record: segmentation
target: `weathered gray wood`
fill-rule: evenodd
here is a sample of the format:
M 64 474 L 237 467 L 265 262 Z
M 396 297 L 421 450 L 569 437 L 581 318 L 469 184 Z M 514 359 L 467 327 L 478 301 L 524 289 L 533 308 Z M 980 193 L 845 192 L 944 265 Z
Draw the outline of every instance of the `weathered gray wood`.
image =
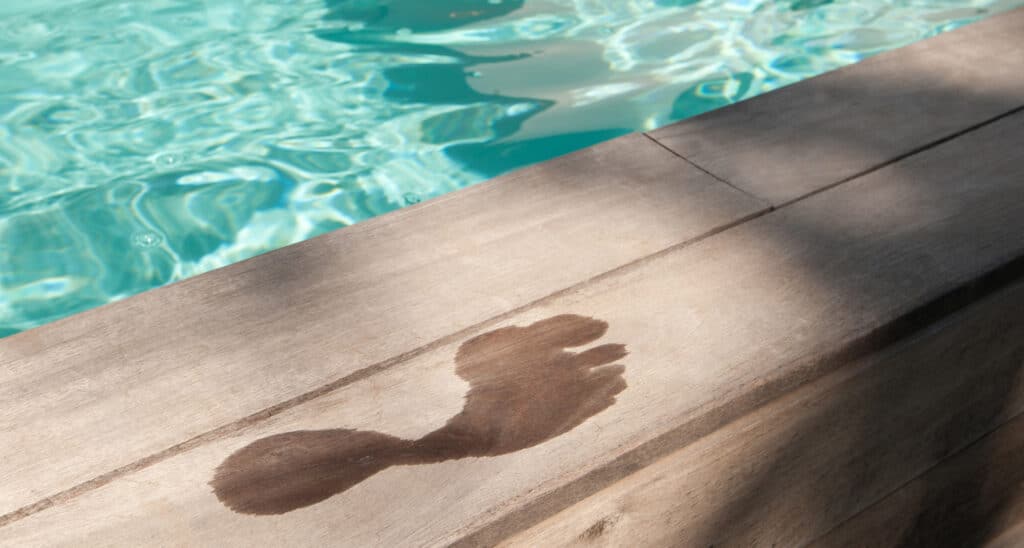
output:
M 1024 416 L 1019 415 L 975 444 L 940 464 L 875 505 L 811 544 L 821 547 L 899 546 L 931 548 L 977 546 L 1008 548 L 1022 546 L 1024 517 Z
M 0 516 L 221 426 L 312 391 L 351 374 L 421 348 L 451 334 L 626 263 L 699 236 L 763 210 L 764 205 L 712 179 L 642 135 L 632 135 L 432 201 L 30 331 L 0 340 L 0 487 Z
M 688 443 L 836 366 L 822 357 L 858 343 L 911 311 L 1024 252 L 1024 201 L 1019 200 L 1024 161 L 1017 152 L 1024 135 L 1024 113 L 997 122 L 862 178 L 688 246 L 643 261 L 436 346 L 392 367 L 195 447 L 0 528 L 0 539 L 14 544 L 206 544 L 371 545 L 443 544 L 459 540 L 486 544 L 574 502 L 643 465 Z M 589 342 L 614 345 L 573 359 L 598 364 L 614 358 L 625 370 L 609 366 L 586 383 L 537 382 L 534 373 L 505 352 L 532 341 L 507 342 L 504 334 L 469 339 L 499 327 L 526 327 L 568 312 L 609 324 L 599 339 L 544 328 L 533 343 L 574 347 Z M 296 464 L 291 448 L 308 448 L 312 456 L 339 451 L 322 466 L 342 466 L 344 484 L 337 495 L 280 515 L 255 516 L 230 510 L 212 492 L 215 486 L 225 503 L 252 513 L 274 513 L 278 503 L 249 502 L 236 491 L 249 466 Z M 520 378 L 528 378 L 558 412 L 567 411 L 562 426 L 522 436 L 522 424 Z M 249 482 L 270 494 L 305 488 L 306 466 L 295 466 Z M 498 341 L 485 354 L 509 369 L 483 383 L 469 372 L 489 362 L 462 353 L 467 340 Z M 500 394 L 505 387 L 514 397 L 507 413 L 492 402 L 490 420 L 479 420 L 474 394 Z M 436 446 L 436 432 L 453 433 L 446 423 L 458 426 L 448 446 Z M 284 450 L 280 458 L 259 459 L 260 447 Z M 350 462 L 370 471 L 353 483 Z M 374 450 L 354 455 L 353 439 Z M 492 423 L 486 446 L 478 436 Z M 597 400 L 578 399 L 592 388 Z M 359 429 L 360 436 L 331 429 Z M 298 443 L 280 445 L 282 434 Z M 327 428 L 328 435 L 302 433 Z M 626 344 L 624 358 L 614 344 Z
M 1003 419 L 1024 410 L 1024 285 L 1017 285 L 944 320 L 937 327 L 804 386 L 601 491 L 503 543 L 507 546 L 803 546 L 903 485 L 944 458 L 984 435 Z M 898 546 L 901 536 L 887 519 L 898 515 L 903 530 L 914 527 L 918 515 L 934 515 L 939 502 L 932 490 L 956 488 L 961 495 L 971 491 L 975 480 L 989 489 L 977 510 L 991 510 L 1002 497 L 995 497 L 1000 479 L 1003 490 L 1016 487 L 1013 478 L 1024 479 L 1024 467 L 998 477 L 974 459 L 975 468 L 958 483 L 925 479 L 922 487 L 907 488 L 917 495 L 930 495 L 898 509 L 886 502 L 867 518 L 856 518 L 877 527 L 870 534 L 862 527 L 824 544 L 840 546 Z M 933 519 L 923 531 L 952 539 L 950 524 Z M 991 511 L 962 515 L 964 525 L 982 526 Z M 1024 452 L 1009 452 L 1002 463 L 1024 463 Z M 1017 451 L 1024 449 L 1024 437 L 1018 436 Z M 945 544 L 925 542 L 919 546 L 939 547 Z
M 927 144 L 1024 105 L 1024 19 L 1024 9 L 1019 9 L 861 62 L 713 112 L 650 132 L 658 141 L 730 183 L 778 205 L 790 201 L 881 164 Z

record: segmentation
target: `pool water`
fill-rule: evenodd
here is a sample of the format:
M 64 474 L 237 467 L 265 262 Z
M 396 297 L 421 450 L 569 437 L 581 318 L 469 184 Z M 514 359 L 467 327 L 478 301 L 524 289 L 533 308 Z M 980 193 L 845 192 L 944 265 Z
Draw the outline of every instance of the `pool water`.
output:
M 0 337 L 329 231 L 632 131 L 649 129 L 734 102 L 1023 4 L 1022 0 L 211 0 L 4 0 L 0 5 Z

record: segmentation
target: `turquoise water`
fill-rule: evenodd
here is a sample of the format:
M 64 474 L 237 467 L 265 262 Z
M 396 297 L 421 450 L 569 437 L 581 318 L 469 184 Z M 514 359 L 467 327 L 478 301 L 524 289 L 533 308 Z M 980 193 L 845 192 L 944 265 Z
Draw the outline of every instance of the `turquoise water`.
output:
M 735 0 L 4 0 L 0 5 L 0 337 L 332 230 L 487 179 L 492 176 L 635 130 L 649 129 L 746 98 L 1020 5 L 1023 1 Z

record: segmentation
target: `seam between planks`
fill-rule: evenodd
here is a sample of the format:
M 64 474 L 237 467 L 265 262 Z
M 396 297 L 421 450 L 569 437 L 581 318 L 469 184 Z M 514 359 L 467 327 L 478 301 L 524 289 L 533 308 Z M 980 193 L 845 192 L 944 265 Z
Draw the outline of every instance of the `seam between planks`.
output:
M 1024 410 L 996 423 L 976 438 L 951 451 L 916 475 L 897 485 L 846 518 L 840 521 L 821 534 L 806 542 L 801 546 L 812 546 L 819 541 L 827 537 L 835 531 L 882 504 L 891 497 L 945 464 L 986 441 L 1010 423 L 1024 416 Z
M 1024 103 L 1003 113 L 955 132 L 923 145 L 857 173 L 830 184 L 814 190 L 806 194 L 783 203 L 777 207 L 784 207 L 804 200 L 875 171 L 879 170 L 922 152 L 948 142 L 986 126 L 1024 111 Z
M 737 186 L 731 182 L 710 171 L 692 160 L 684 156 L 674 149 L 670 148 L 647 132 L 642 132 L 643 136 L 650 140 L 663 149 L 667 151 L 696 169 L 702 172 L 717 181 L 763 204 L 766 204 L 772 211 L 777 207 L 769 201 L 746 190 Z
M 1024 105 L 916 148 L 908 152 L 776 207 L 762 198 L 754 196 L 764 208 L 687 240 L 672 245 L 588 278 L 403 353 L 366 367 L 316 388 L 205 432 L 0 516 L 0 528 L 102 487 L 118 479 L 209 443 L 231 436 L 281 413 L 392 368 L 416 357 L 452 343 L 530 309 L 578 291 L 594 283 L 631 272 L 657 259 L 768 214 L 874 172 L 1024 110 Z M 624 455 L 604 468 L 591 472 L 579 480 L 545 494 L 529 506 L 491 523 L 501 529 L 516 516 L 539 520 L 532 509 L 541 506 L 548 508 L 546 501 L 570 488 L 576 489 L 576 496 L 582 492 L 573 485 L 582 481 L 591 481 L 603 486 L 643 466 L 631 463 L 624 468 L 616 463 L 628 457 L 645 456 L 638 462 L 649 463 L 667 451 L 647 447 L 677 437 L 682 430 L 687 435 L 683 445 L 693 441 L 692 433 L 707 433 L 808 380 L 808 373 L 821 370 L 825 364 L 845 361 L 878 348 L 878 332 L 882 331 L 882 340 L 891 342 L 887 333 L 894 330 L 903 333 L 896 340 L 925 326 L 946 314 L 960 309 L 989 292 L 1001 288 L 1004 284 L 979 294 L 975 283 L 989 278 L 993 275 L 1005 276 L 1004 267 L 1013 265 L 1013 279 L 1024 276 L 1024 256 L 962 285 L 900 318 L 886 324 L 825 357 L 813 359 L 810 367 L 800 367 L 789 377 L 771 382 L 720 406 Z M 937 300 L 945 303 L 952 294 L 959 295 L 965 289 L 972 297 L 937 316 L 931 311 Z M 669 149 L 673 154 L 727 186 L 736 187 L 683 156 Z M 482 535 L 487 538 L 492 526 L 487 525 L 462 539 L 467 542 Z M 931 318 L 924 324 L 912 318 L 909 332 L 904 320 L 922 311 Z M 745 409 L 739 415 L 725 411 L 729 406 Z M 550 513 L 564 509 L 569 503 L 559 503 Z M 612 469 L 625 472 L 604 477 Z M 642 133 L 661 147 L 668 148 L 652 137 Z M 599 487 L 586 490 L 585 496 L 597 491 Z M 702 422 L 705 428 L 693 428 Z M 747 191 L 736 189 L 751 197 Z
M 115 480 L 201 446 L 233 435 L 283 412 L 390 369 L 414 358 L 460 340 L 477 331 L 485 329 L 532 308 L 573 293 L 593 283 L 632 271 L 660 257 L 697 243 L 769 213 L 771 209 L 766 204 L 762 209 L 715 228 L 699 236 L 672 245 L 663 249 L 608 270 L 482 321 L 471 325 L 418 347 L 361 369 L 311 390 L 198 435 L 86 481 L 0 516 L 0 528 L 101 487 Z
M 523 506 L 458 538 L 450 546 L 474 546 L 493 545 L 510 535 L 526 529 L 617 481 L 749 414 L 809 382 L 840 370 L 856 361 L 923 332 L 938 322 L 1018 282 L 1024 282 L 1024 255 L 1020 255 L 985 273 L 958 285 L 927 302 L 873 329 L 830 352 L 802 357 L 789 362 L 796 365 L 788 375 L 770 380 L 735 398 L 709 408 L 694 418 L 626 452 L 602 467 L 536 497 Z
M 981 444 L 1004 427 L 1024 416 L 1024 411 L 1022 411 L 996 421 L 975 438 L 948 452 L 944 456 L 914 475 L 899 483 L 892 489 L 884 493 L 877 498 L 867 503 L 860 509 L 834 524 L 824 532 L 803 544 L 803 546 L 813 546 L 820 540 L 828 537 L 843 526 L 882 504 L 894 495 L 907 488 L 912 483 L 921 479 L 952 460 L 966 453 Z
M 653 136 L 644 131 L 644 135 L 659 145 L 696 168 L 718 181 L 723 183 L 763 203 L 768 203 L 773 210 L 783 208 L 802 201 L 806 199 L 899 162 L 907 158 L 955 139 L 966 134 L 1003 119 L 1024 111 L 1024 103 L 1002 113 L 914 148 L 834 182 L 813 190 L 805 194 L 776 205 L 766 198 L 757 195 L 742 188 L 723 178 L 680 153 L 662 143 Z

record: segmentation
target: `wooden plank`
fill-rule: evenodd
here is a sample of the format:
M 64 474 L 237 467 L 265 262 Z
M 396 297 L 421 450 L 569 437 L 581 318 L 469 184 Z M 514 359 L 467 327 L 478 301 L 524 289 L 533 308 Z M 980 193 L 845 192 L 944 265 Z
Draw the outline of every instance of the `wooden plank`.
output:
M 763 210 L 764 205 L 708 177 L 642 135 L 631 135 L 476 187 L 33 330 L 0 340 L 0 516 L 98 477 L 221 426 L 311 393 L 368 367 L 386 367 L 399 356 L 419 352 L 447 336 L 633 260 L 698 237 Z
M 1018 485 L 1018 492 L 1013 496 L 1012 503 L 1015 510 L 1017 510 L 1018 521 L 1011 526 L 1000 532 L 984 544 L 984 548 L 1017 548 L 1024 545 L 1024 519 L 1020 519 L 1020 516 L 1024 516 L 1024 511 L 1020 510 L 1024 503 L 1020 495 Z M 1024 433 L 1020 433 L 1019 436 L 1024 437 Z
M 1005 418 L 1024 410 L 1024 283 L 990 297 L 917 336 L 794 391 L 509 539 L 504 546 L 803 546 L 921 474 L 943 458 L 979 438 Z M 876 531 L 841 534 L 842 542 L 825 542 L 831 546 L 898 546 L 900 537 L 885 519 L 897 513 L 891 504 L 873 514 Z M 909 506 L 899 523 L 907 528 L 923 510 L 935 511 L 923 504 Z M 940 536 L 950 532 L 942 522 L 931 522 L 926 530 Z M 944 543 L 924 542 L 909 545 L 940 546 Z M 986 473 L 963 478 L 984 479 Z M 1024 453 L 1010 454 L 1019 462 Z M 927 479 L 926 488 L 937 486 Z
M 1021 523 L 1024 519 L 1024 416 L 1018 416 L 970 447 L 945 461 L 862 513 L 811 544 L 819 547 L 897 546 L 945 547 L 980 546 L 1012 548 L 1021 546 L 1024 539 Z
M 861 62 L 719 110 L 650 132 L 658 141 L 717 176 L 778 206 L 853 176 L 931 143 L 1024 105 L 1024 40 L 1024 9 L 1019 9 Z
M 1024 161 L 1017 152 L 1024 135 L 1024 113 L 997 122 L 867 176 L 691 245 L 645 260 L 478 329 L 382 371 L 235 430 L 10 523 L 0 531 L 0 540 L 15 544 L 268 544 L 348 546 L 467 543 L 488 544 L 537 521 L 794 388 L 835 368 L 834 352 L 872 343 L 896 320 L 1024 252 L 1024 202 L 1018 199 Z M 608 363 L 580 380 L 579 369 Z

